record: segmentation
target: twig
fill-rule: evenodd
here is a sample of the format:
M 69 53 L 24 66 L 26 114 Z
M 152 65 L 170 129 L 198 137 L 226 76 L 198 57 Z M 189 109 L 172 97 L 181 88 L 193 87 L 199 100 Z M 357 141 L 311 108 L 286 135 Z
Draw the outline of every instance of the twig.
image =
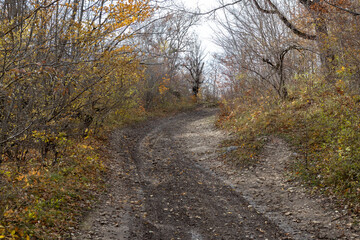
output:
M 326 2 L 327 4 L 339 9 L 348 13 L 352 14 L 354 16 L 359 16 L 360 14 L 360 13 L 353 11 L 350 10 L 339 6 L 331 3 L 325 0 L 324 0 L 325 4 Z
M 11 136 L 5 140 L 1 142 L 0 141 L 0 145 L 1 145 L 11 140 L 12 139 L 13 139 L 19 136 L 29 129 L 32 125 L 34 122 L 31 122 L 27 127 L 20 132 Z

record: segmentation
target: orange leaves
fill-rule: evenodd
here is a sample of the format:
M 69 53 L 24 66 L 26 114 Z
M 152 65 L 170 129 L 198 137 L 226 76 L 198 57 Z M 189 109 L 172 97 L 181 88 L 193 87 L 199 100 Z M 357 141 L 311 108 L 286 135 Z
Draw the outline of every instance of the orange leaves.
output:
M 120 1 L 118 0 L 111 4 L 95 6 L 91 9 L 95 12 L 94 13 L 99 15 L 102 14 L 107 16 L 106 22 L 100 23 L 105 29 L 109 29 L 111 32 L 119 29 L 123 27 L 128 26 L 136 22 L 141 22 L 150 16 L 152 10 L 147 0 L 133 1 Z
M 325 0 L 321 0 L 317 2 L 313 2 L 310 6 L 310 9 L 318 13 L 340 12 L 342 11 L 338 8 L 336 6 L 343 8 L 349 8 L 351 5 L 350 1 L 346 0 L 329 0 L 323 1 Z
M 57 239 L 58 235 L 48 233 L 59 231 L 54 224 L 68 226 L 72 216 L 76 216 L 81 208 L 76 198 L 81 192 L 99 187 L 99 174 L 106 169 L 99 159 L 96 145 L 90 137 L 84 140 L 77 138 L 81 133 L 88 134 L 93 131 L 93 126 L 103 121 L 107 114 L 120 106 L 124 109 L 134 108 L 143 114 L 144 110 L 138 103 L 137 88 L 143 73 L 133 47 L 126 41 L 130 38 L 135 28 L 130 27 L 139 22 L 143 21 L 151 14 L 152 10 L 147 0 L 107 1 L 30 0 L 19 3 L 19 8 L 27 10 L 18 12 L 19 16 L 10 16 L 10 10 L 3 12 L 9 16 L 0 19 L 0 32 L 7 32 L 21 20 L 21 24 L 0 39 L 0 59 L 3 63 L 0 94 L 1 116 L 7 116 L 7 122 L 2 122 L 0 128 L 1 139 L 5 139 L 9 136 L 13 137 L 9 143 L 1 146 L 0 183 L 7 183 L 1 186 L 0 213 L 4 213 L 5 218 L 0 218 L 0 238 L 8 239 L 16 235 L 23 239 L 29 238 L 20 229 L 16 230 L 14 225 L 27 230 L 35 229 L 34 238 L 47 239 Z M 69 203 L 74 209 L 64 208 L 63 203 Z M 27 12 L 38 11 L 31 17 L 27 18 Z M 81 199 L 89 199 L 88 194 L 82 194 Z M 50 2 L 54 4 L 45 8 Z
M 349 8 L 351 5 L 351 1 L 347 0 L 328 0 L 326 1 L 330 3 L 330 4 L 344 8 Z M 338 11 L 340 9 L 333 8 L 333 9 Z
M 27 174 L 21 173 L 17 176 L 15 178 L 17 181 L 22 182 L 22 188 L 24 188 L 24 189 L 32 186 L 32 182 L 36 179 L 38 179 L 42 176 L 43 172 L 42 174 L 39 170 L 31 169 Z
M 0 236 L 7 239 L 30 239 L 30 236 L 37 239 L 58 239 L 63 231 L 68 227 L 74 224 L 74 218 L 82 211 L 79 209 L 88 207 L 90 198 L 89 192 L 98 191 L 101 184 L 100 175 L 104 168 L 103 164 L 98 158 L 98 153 L 95 148 L 102 146 L 102 143 L 98 142 L 90 138 L 70 146 L 71 151 L 62 156 L 61 162 L 55 169 L 49 166 L 40 168 L 35 166 L 40 164 L 42 159 L 32 159 L 32 163 L 22 167 L 22 171 L 17 172 L 14 164 L 1 163 L 1 170 L 7 167 L 12 173 L 9 177 L 9 183 L 2 189 L 0 201 L 0 212 L 4 213 L 0 219 Z
M 170 83 L 170 78 L 164 77 L 163 78 L 163 79 L 159 86 L 159 93 L 162 95 L 169 90 L 169 87 L 168 87 Z
M 325 13 L 329 12 L 329 6 L 325 3 L 322 1 L 318 1 L 320 2 L 315 2 L 310 5 L 310 9 L 316 12 L 321 13 Z

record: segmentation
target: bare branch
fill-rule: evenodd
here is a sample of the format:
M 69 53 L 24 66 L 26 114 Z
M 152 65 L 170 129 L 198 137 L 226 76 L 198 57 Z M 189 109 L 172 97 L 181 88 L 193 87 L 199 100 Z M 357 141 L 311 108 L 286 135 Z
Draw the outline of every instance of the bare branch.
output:
M 1 142 L 0 141 L 0 145 L 1 145 L 11 140 L 16 138 L 21 135 L 26 131 L 32 126 L 34 122 L 31 122 L 30 124 L 21 131 L 9 137 Z
M 5 36 L 21 25 L 24 21 L 30 18 L 36 14 L 36 13 L 42 9 L 45 9 L 50 7 L 59 1 L 61 0 L 55 0 L 49 4 L 44 6 L 40 6 L 38 7 L 29 14 L 22 19 L 21 20 L 19 23 L 14 25 L 9 29 L 6 32 L 2 33 L 1 32 L 0 38 L 4 37 Z
M 216 12 L 229 6 L 232 6 L 237 4 L 243 1 L 244 0 L 238 0 L 233 2 L 225 4 L 224 4 L 218 7 L 212 9 L 206 12 L 191 12 L 187 10 L 176 10 L 177 11 L 179 11 L 190 14 L 201 16 L 214 14 Z M 173 9 L 165 7 L 159 7 L 166 10 L 176 11 Z
M 325 4 L 326 2 L 327 4 L 339 9 L 348 13 L 352 14 L 354 16 L 359 16 L 360 14 L 360 13 L 353 11 L 350 10 L 339 6 L 331 3 L 325 0 L 324 0 Z
M 308 34 L 299 30 L 296 26 L 289 21 L 284 14 L 282 14 L 276 6 L 276 5 L 271 2 L 271 0 L 266 0 L 266 2 L 270 5 L 273 10 L 269 10 L 265 9 L 262 8 L 257 1 L 258 0 L 253 0 L 254 3 L 257 9 L 262 12 L 268 14 L 276 14 L 280 19 L 293 33 L 302 38 L 310 40 L 316 40 L 318 36 L 314 35 Z

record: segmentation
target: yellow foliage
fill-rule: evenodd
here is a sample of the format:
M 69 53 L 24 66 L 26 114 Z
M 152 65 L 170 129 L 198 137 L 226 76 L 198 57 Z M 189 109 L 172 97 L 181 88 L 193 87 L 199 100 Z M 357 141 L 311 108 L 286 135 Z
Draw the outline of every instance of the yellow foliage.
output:
M 169 89 L 169 87 L 168 87 L 170 83 L 170 78 L 164 77 L 163 77 L 162 81 L 159 86 L 159 93 L 162 95 L 168 91 Z
M 142 22 L 153 13 L 148 0 L 84 1 L 85 7 L 81 8 L 79 1 L 61 1 L 29 0 L 24 15 L 4 17 L 0 19 L 0 59 L 2 63 L 0 81 L 0 98 L 9 101 L 2 105 L 0 115 L 8 116 L 7 128 L 0 127 L 1 140 L 11 136 L 16 137 L 7 145 L 9 152 L 1 152 L 0 181 L 8 182 L 0 194 L 0 212 L 4 212 L 4 218 L 0 219 L 0 238 L 13 239 L 17 238 L 26 239 L 59 239 L 65 228 L 71 226 L 74 220 L 83 209 L 89 207 L 85 201 L 91 199 L 88 193 L 99 190 L 101 182 L 100 174 L 105 168 L 97 152 L 96 142 L 91 137 L 78 141 L 76 137 L 91 133 L 94 129 L 86 123 L 93 121 L 101 121 L 115 109 L 135 109 L 143 114 L 145 109 L 140 107 L 137 87 L 142 82 L 144 70 L 140 65 L 133 47 L 128 43 L 134 32 L 136 24 Z
M 224 101 L 219 123 L 223 126 L 234 131 L 238 135 L 235 145 L 242 146 L 241 151 L 237 152 L 233 162 L 238 165 L 244 162 L 252 163 L 252 157 L 256 156 L 261 148 L 254 152 L 251 147 L 253 143 L 261 146 L 261 137 L 272 135 L 281 136 L 290 142 L 297 150 L 300 156 L 294 165 L 294 175 L 301 176 L 315 187 L 324 191 L 350 203 L 354 211 L 358 211 L 360 207 L 358 187 L 359 186 L 360 154 L 359 132 L 360 120 L 359 116 L 360 108 L 358 103 L 359 95 L 352 93 L 348 81 L 339 78 L 334 84 L 329 84 L 324 80 L 315 76 L 307 76 L 298 76 L 302 79 L 299 84 L 289 89 L 289 99 L 282 101 L 269 101 L 267 97 L 254 102 L 252 98 L 236 98 L 231 101 Z M 342 66 L 340 71 L 347 71 Z

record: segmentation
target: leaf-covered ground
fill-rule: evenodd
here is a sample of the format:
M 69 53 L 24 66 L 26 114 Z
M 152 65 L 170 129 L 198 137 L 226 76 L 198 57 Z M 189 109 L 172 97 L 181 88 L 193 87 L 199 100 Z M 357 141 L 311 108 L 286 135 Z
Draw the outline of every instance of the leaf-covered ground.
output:
M 65 154 L 61 156 L 55 165 L 52 160 L 42 159 L 36 151 L 27 155 L 26 161 L 19 162 L 5 161 L 0 165 L 0 210 L 1 214 L 0 223 L 0 238 L 9 239 L 53 239 L 66 238 L 68 235 L 69 228 L 74 228 L 85 210 L 89 209 L 99 193 L 104 189 L 104 185 L 103 176 L 106 169 L 103 162 L 106 155 L 102 148 L 104 142 L 91 138 L 76 142 L 72 142 Z
M 288 176 L 287 168 L 294 159 L 289 157 L 296 155 L 283 141 L 276 138 L 263 138 L 264 151 L 260 157 L 256 157 L 257 161 L 246 168 L 240 169 L 232 163 L 231 154 L 242 149 L 238 146 L 218 147 L 224 139 L 233 139 L 234 135 L 230 136 L 214 126 L 216 109 L 199 109 L 196 111 L 180 114 L 173 117 L 151 122 L 135 127 L 115 132 L 111 139 L 111 147 L 113 155 L 112 174 L 109 180 L 110 191 L 83 223 L 81 229 L 75 235 L 77 239 L 220 239 L 342 239 L 357 239 L 360 235 L 356 224 L 346 210 L 334 208 L 329 199 L 319 195 L 310 196 L 306 189 Z
M 200 166 L 194 161 L 196 157 L 189 146 L 209 151 L 208 155 L 214 156 L 216 144 L 224 137 L 221 132 L 202 132 L 197 129 L 188 129 L 189 125 L 197 121 L 214 117 L 216 110 L 212 109 L 201 109 L 196 111 L 181 114 L 159 121 L 150 122 L 142 126 L 122 131 L 116 132 L 112 138 L 112 150 L 114 154 L 114 168 L 113 176 L 110 181 L 111 190 L 98 207 L 85 221 L 81 230 L 76 239 L 215 239 L 219 238 L 236 239 L 288 239 L 288 235 L 270 220 L 252 208 L 242 195 Z M 214 125 L 208 122 L 204 126 Z M 200 138 L 195 137 L 199 134 L 203 133 Z
M 222 114 L 219 120 L 219 126 L 232 130 L 236 135 L 231 144 L 243 147 L 234 153 L 233 164 L 240 166 L 254 163 L 261 147 L 264 143 L 262 140 L 264 136 L 275 135 L 285 138 L 294 148 L 298 154 L 297 160 L 292 167 L 293 174 L 303 180 L 315 190 L 325 193 L 338 199 L 340 205 L 346 206 L 358 215 L 360 210 L 360 120 L 359 116 L 360 112 L 359 95 L 350 92 L 348 85 L 340 80 L 334 85 L 328 84 L 324 79 L 303 77 L 300 84 L 291 90 L 288 99 L 281 101 L 268 97 L 258 100 L 242 98 L 232 100 L 232 102 L 224 102 Z

